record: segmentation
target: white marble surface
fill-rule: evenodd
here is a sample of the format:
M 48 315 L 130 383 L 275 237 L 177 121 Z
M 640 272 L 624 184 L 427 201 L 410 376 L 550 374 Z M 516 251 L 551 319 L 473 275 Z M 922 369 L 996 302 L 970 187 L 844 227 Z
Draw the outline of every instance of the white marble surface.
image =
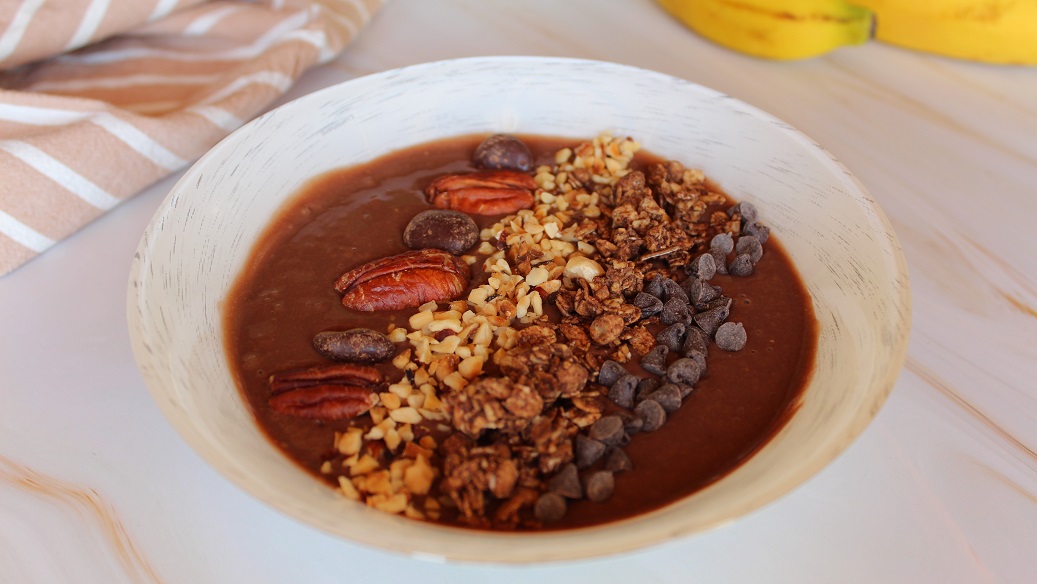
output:
M 298 524 L 254 501 L 203 464 L 166 422 L 145 389 L 131 356 L 125 318 L 125 286 L 131 257 L 145 225 L 176 177 L 163 181 L 0 282 L 0 582 L 394 582 L 412 579 L 434 582 L 888 582 L 1033 582 L 1037 574 L 1037 235 L 1037 68 L 1004 68 L 947 60 L 874 44 L 799 63 L 770 63 L 742 57 L 699 40 L 648 2 L 503 2 L 394 0 L 340 60 L 306 75 L 288 98 L 362 74 L 435 59 L 486 54 L 562 55 L 616 61 L 670 73 L 723 91 L 782 118 L 822 143 L 856 173 L 888 213 L 906 250 L 912 280 L 915 318 L 907 364 L 890 399 L 870 428 L 835 463 L 790 495 L 736 523 L 704 535 L 628 555 L 568 564 L 506 568 L 428 564 L 356 546 Z

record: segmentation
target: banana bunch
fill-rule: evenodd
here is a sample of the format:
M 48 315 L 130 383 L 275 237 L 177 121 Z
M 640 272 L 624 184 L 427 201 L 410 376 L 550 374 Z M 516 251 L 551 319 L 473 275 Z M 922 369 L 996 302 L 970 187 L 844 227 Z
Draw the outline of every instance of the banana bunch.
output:
M 907 48 L 958 58 L 1001 64 L 1037 64 L 1037 0 L 657 0 L 666 10 L 701 35 L 723 46 L 757 57 L 782 60 L 801 59 L 824 54 L 842 46 L 864 43 L 872 38 Z

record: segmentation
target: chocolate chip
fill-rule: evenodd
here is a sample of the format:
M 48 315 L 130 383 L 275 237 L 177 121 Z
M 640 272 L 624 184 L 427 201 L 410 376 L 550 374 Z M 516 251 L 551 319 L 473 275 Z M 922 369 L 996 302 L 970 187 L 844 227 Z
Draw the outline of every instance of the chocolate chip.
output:
M 702 281 L 694 276 L 690 276 L 680 283 L 681 285 L 689 297 L 689 303 L 695 302 L 697 297 L 701 294 Z
M 597 440 L 603 443 L 607 446 L 614 446 L 622 440 L 624 422 L 618 415 L 609 415 L 599 419 L 592 425 L 588 431 L 588 436 L 592 439 Z
M 633 405 L 635 389 L 639 380 L 637 376 L 627 373 L 625 373 L 616 380 L 610 388 L 608 394 L 608 398 L 619 407 L 630 409 Z
M 599 460 L 603 455 L 606 449 L 606 445 L 599 441 L 586 436 L 582 434 L 578 434 L 575 439 L 575 461 L 578 468 L 583 469 L 587 468 Z
M 628 471 L 633 469 L 633 465 L 628 455 L 622 449 L 616 448 L 611 451 L 607 457 L 604 466 L 605 470 L 615 473 Z
M 679 389 L 682 400 L 692 393 L 694 389 L 694 386 L 685 384 L 675 384 Z
M 697 326 L 692 326 L 686 328 L 685 339 L 681 351 L 686 357 L 689 352 L 700 352 L 704 354 L 708 353 L 709 336 Z
M 740 254 L 733 260 L 728 268 L 728 272 L 732 275 L 740 277 L 750 276 L 753 273 L 754 267 L 749 254 Z
M 664 375 L 666 371 L 666 357 L 669 351 L 668 347 L 664 345 L 657 345 L 643 356 L 640 362 L 641 367 L 650 373 L 657 375 Z
M 584 488 L 588 500 L 595 502 L 601 502 L 605 501 L 611 497 L 613 493 L 615 485 L 613 473 L 603 470 L 589 473 L 584 479 Z
M 666 377 L 671 383 L 680 384 L 695 385 L 699 380 L 703 371 L 698 362 L 689 358 L 682 358 L 675 361 L 667 368 Z
M 533 156 L 527 145 L 514 136 L 506 134 L 493 134 L 482 141 L 473 154 L 473 161 L 476 166 L 488 169 L 505 169 L 525 172 L 531 170 L 533 166 Z
M 534 506 L 534 514 L 536 519 L 546 524 L 550 524 L 559 521 L 565 516 L 567 504 L 564 498 L 558 494 L 552 492 L 548 492 L 541 495 L 537 500 Z
M 658 379 L 651 377 L 647 377 L 640 380 L 637 386 L 636 401 L 641 401 L 649 394 L 655 391 L 659 387 L 660 383 Z
M 629 434 L 634 434 L 641 431 L 643 428 L 644 420 L 640 416 L 634 415 L 625 421 L 624 430 Z
M 734 241 L 732 235 L 728 233 L 722 233 L 713 237 L 710 243 L 710 251 L 718 251 L 725 256 L 734 249 Z
M 710 280 L 715 276 L 717 269 L 716 259 L 710 253 L 702 253 L 694 263 L 694 270 L 698 278 L 702 280 Z
M 646 398 L 660 404 L 668 415 L 675 412 L 680 408 L 682 399 L 681 390 L 679 386 L 673 383 L 667 383 L 651 394 Z
M 706 353 L 696 350 L 691 350 L 684 354 L 684 357 L 696 361 L 699 365 L 703 372 L 707 369 L 706 360 Z
M 687 293 L 672 279 L 667 278 L 662 281 L 664 293 L 663 300 L 668 301 L 675 298 L 680 299 L 684 304 L 688 304 L 689 301 Z
M 710 253 L 714 259 L 715 264 L 716 274 L 724 275 L 728 273 L 727 264 L 727 255 L 717 250 L 711 250 Z
M 725 296 L 721 296 L 706 303 L 701 303 L 696 307 L 702 311 L 712 310 L 716 308 L 723 307 L 729 310 L 733 302 L 731 298 Z
M 717 329 L 715 337 L 715 342 L 718 347 L 727 351 L 738 351 L 745 347 L 747 340 L 746 332 L 742 323 L 726 322 Z
M 659 313 L 663 307 L 663 302 L 655 296 L 644 292 L 639 292 L 633 299 L 632 304 L 641 310 L 641 318 L 646 318 Z
M 370 363 L 382 361 L 392 356 L 395 352 L 395 344 L 385 335 L 374 330 L 363 328 L 356 328 L 345 331 L 326 331 L 317 333 L 314 337 L 312 342 L 315 349 L 322 355 L 330 359 L 342 361 Z
M 695 323 L 706 333 L 711 336 L 729 315 L 729 309 L 724 306 L 720 306 L 699 313 L 694 316 Z
M 633 411 L 640 417 L 643 422 L 641 430 L 647 432 L 652 432 L 662 427 L 666 420 L 666 412 L 658 402 L 647 399 L 638 404 Z
M 748 254 L 751 260 L 754 264 L 760 260 L 763 254 L 763 250 L 762 245 L 756 237 L 751 235 L 741 236 L 736 245 L 736 253 L 739 255 Z
M 408 224 L 403 233 L 404 243 L 412 249 L 423 249 L 430 248 L 443 250 L 458 256 L 479 242 L 479 229 L 473 219 L 466 214 L 457 211 L 440 209 L 430 209 L 418 213 Z
M 644 292 L 661 299 L 664 293 L 663 284 L 663 276 L 657 274 L 645 285 Z
M 720 287 L 703 282 L 698 297 L 693 300 L 696 305 L 708 302 L 720 297 L 722 290 Z
M 761 244 L 766 243 L 769 237 L 770 232 L 770 228 L 756 223 L 752 223 L 743 226 L 741 233 L 743 235 L 750 235 L 756 237 Z
M 670 350 L 675 352 L 680 351 L 682 346 L 686 327 L 684 323 L 680 322 L 671 325 L 659 332 L 656 336 L 656 340 L 659 344 L 664 345 Z
M 610 387 L 623 375 L 627 374 L 627 371 L 623 365 L 613 360 L 606 360 L 601 366 L 598 377 L 598 383 L 605 386 Z
M 691 315 L 691 311 L 687 303 L 678 298 L 672 298 L 666 301 L 660 314 L 660 319 L 664 325 L 671 325 L 678 322 L 682 322 Z
M 548 490 L 570 499 L 578 499 L 583 497 L 583 490 L 579 478 L 576 465 L 572 463 L 568 463 L 561 467 L 557 473 L 548 481 Z
M 736 212 L 740 214 L 742 225 L 754 223 L 758 220 L 758 211 L 753 204 L 746 202 L 742 202 L 728 209 L 728 215 L 733 216 Z

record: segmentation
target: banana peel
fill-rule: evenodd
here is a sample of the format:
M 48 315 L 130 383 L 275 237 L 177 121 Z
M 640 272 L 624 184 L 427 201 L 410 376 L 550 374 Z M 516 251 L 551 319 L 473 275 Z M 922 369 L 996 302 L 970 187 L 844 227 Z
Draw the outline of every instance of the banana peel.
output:
M 822 55 L 844 46 L 861 44 L 873 38 L 896 46 L 957 58 L 999 64 L 1037 64 L 1037 0 L 657 0 L 661 6 L 684 24 L 709 40 L 733 50 L 756 57 L 778 60 L 797 60 Z

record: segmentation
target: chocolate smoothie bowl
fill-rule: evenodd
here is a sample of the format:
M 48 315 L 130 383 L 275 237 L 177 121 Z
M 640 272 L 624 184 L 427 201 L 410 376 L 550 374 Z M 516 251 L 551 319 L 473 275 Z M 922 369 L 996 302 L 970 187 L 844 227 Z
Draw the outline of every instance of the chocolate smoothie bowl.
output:
M 605 135 L 585 141 L 493 135 L 487 138 L 463 137 L 415 146 L 364 165 L 331 173 L 306 186 L 260 238 L 252 262 L 230 294 L 226 326 L 230 361 L 258 420 L 273 441 L 308 470 L 375 509 L 456 525 L 494 529 L 569 528 L 610 521 L 655 509 L 687 495 L 729 471 L 779 429 L 810 374 L 817 333 L 808 296 L 792 266 L 751 204 L 732 202 L 696 170 L 640 152 L 637 141 Z
M 903 259 L 881 212 L 845 170 L 800 134 L 748 106 L 681 80 L 618 65 L 556 59 L 496 58 L 436 63 L 370 76 L 305 97 L 253 122 L 217 146 L 181 180 L 143 238 L 131 279 L 129 316 L 136 354 L 149 388 L 173 424 L 207 461 L 253 495 L 298 519 L 354 541 L 426 557 L 497 562 L 546 561 L 612 553 L 715 527 L 774 500 L 827 464 L 860 432 L 881 405 L 904 356 L 908 308 Z M 540 88 L 542 75 L 564 81 Z M 493 80 L 507 76 L 509 91 Z

